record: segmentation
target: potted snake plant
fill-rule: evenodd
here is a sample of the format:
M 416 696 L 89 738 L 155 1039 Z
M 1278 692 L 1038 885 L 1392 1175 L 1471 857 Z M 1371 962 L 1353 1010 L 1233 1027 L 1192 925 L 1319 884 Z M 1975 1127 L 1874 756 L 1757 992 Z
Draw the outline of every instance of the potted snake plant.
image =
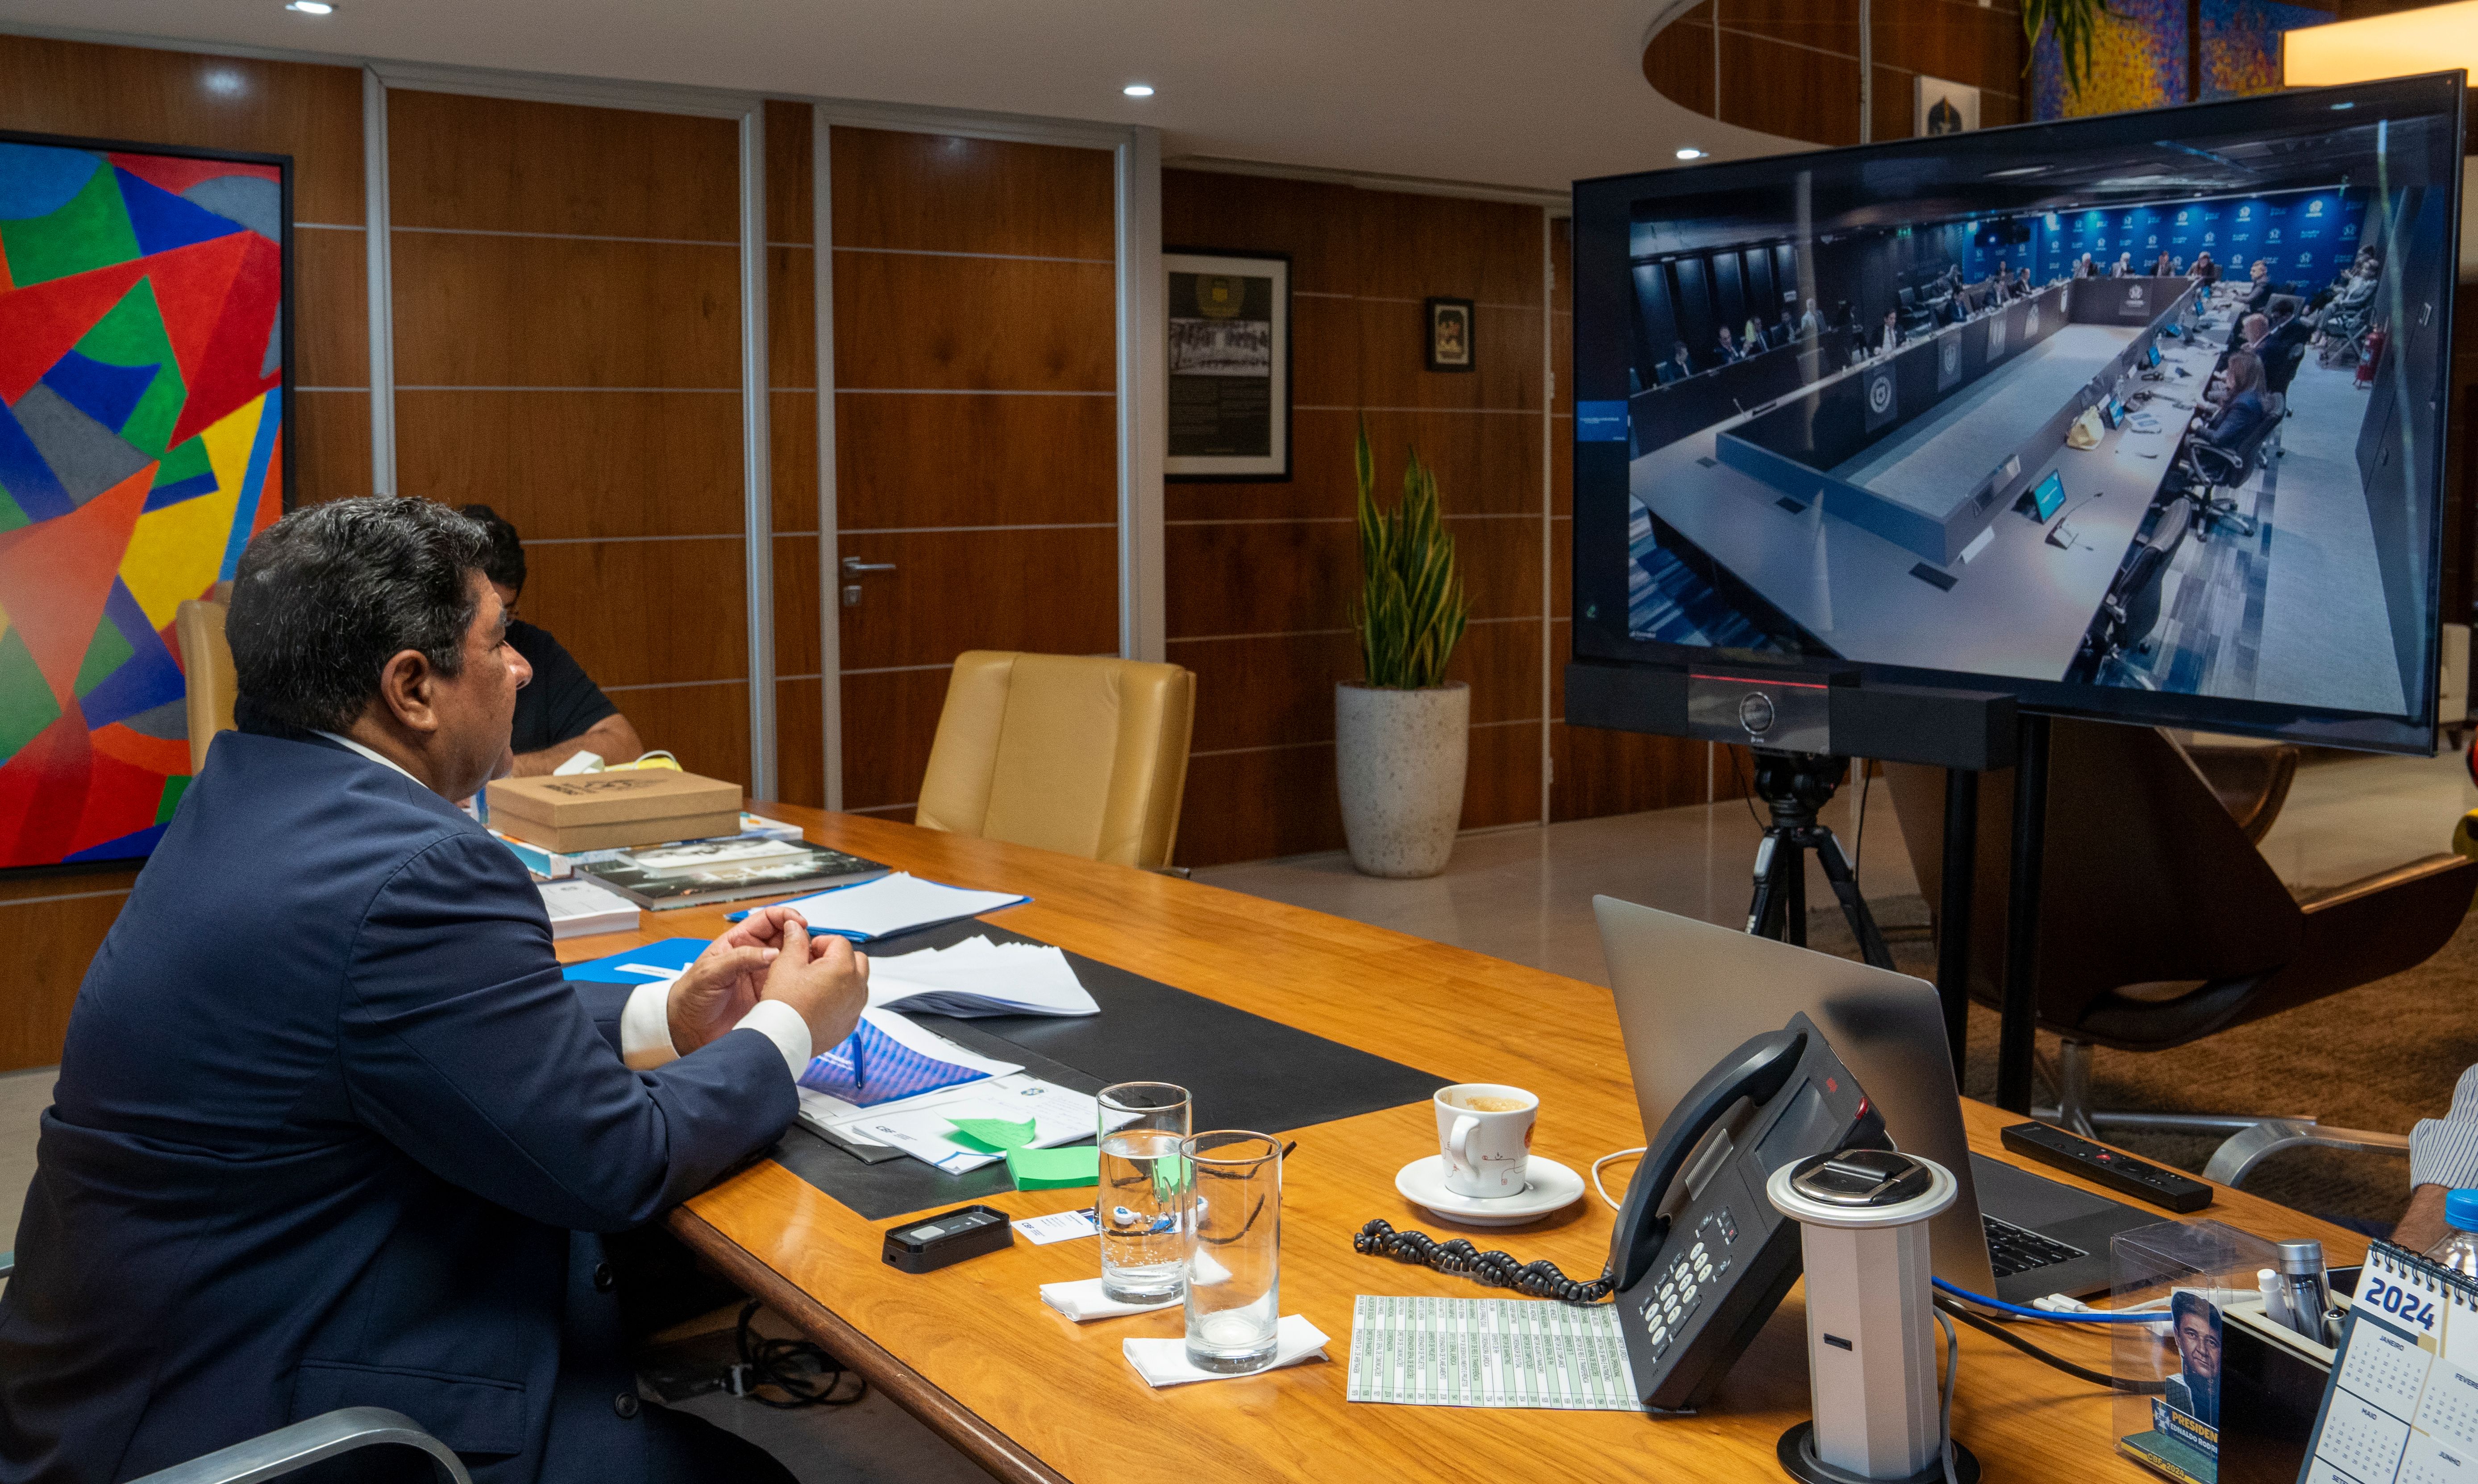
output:
M 1338 684 L 1336 697 L 1338 788 L 1350 856 L 1358 871 L 1379 877 L 1413 878 L 1436 875 L 1450 859 L 1461 814 L 1468 757 L 1469 687 L 1446 679 L 1447 667 L 1467 624 L 1468 605 L 1451 537 L 1441 523 L 1435 474 L 1410 451 L 1400 503 L 1389 511 L 1377 504 L 1375 461 L 1363 420 L 1354 449 L 1362 589 L 1351 615 L 1363 658 L 1364 680 Z

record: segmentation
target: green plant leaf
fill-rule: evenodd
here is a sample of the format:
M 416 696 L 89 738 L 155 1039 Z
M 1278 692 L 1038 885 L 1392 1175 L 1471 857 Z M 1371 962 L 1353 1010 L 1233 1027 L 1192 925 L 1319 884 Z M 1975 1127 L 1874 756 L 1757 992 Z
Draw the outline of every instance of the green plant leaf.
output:
M 1354 449 L 1354 470 L 1358 490 L 1357 521 L 1361 561 L 1361 591 L 1351 611 L 1369 685 L 1394 689 L 1429 689 L 1444 684 L 1447 667 L 1467 625 L 1468 602 L 1457 569 L 1453 537 L 1443 527 L 1435 471 L 1421 463 L 1414 448 L 1407 453 L 1401 502 L 1389 512 L 1377 504 L 1375 462 L 1363 418 Z

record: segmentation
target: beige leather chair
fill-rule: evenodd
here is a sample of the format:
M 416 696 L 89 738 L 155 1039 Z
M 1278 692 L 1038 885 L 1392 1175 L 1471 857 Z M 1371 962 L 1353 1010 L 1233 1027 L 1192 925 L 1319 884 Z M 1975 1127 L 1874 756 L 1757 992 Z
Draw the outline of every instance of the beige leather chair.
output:
M 1108 863 L 1151 868 L 1167 866 L 1175 845 L 1193 718 L 1194 676 L 1178 666 L 1099 658 L 971 650 L 957 657 L 919 798 L 916 821 L 925 827 L 1046 848 Z
M 184 600 L 176 607 L 175 629 L 186 677 L 188 735 L 193 773 L 202 767 L 215 732 L 235 729 L 234 704 L 237 693 L 237 675 L 225 630 L 227 607 L 222 601 Z

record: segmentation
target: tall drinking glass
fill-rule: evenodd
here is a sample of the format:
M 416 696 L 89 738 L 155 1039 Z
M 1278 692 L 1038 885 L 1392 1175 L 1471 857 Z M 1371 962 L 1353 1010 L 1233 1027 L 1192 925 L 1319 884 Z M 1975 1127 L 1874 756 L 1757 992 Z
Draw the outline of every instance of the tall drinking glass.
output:
M 1275 1139 L 1262 1133 L 1224 1130 L 1195 1135 L 1182 1145 L 1189 1175 L 1185 1350 L 1190 1363 L 1201 1369 L 1225 1373 L 1243 1373 L 1264 1369 L 1276 1358 L 1279 1304 L 1278 1275 L 1282 1150 Z
M 1104 1087 L 1097 1096 L 1097 1132 L 1100 1150 L 1097 1210 L 1103 1286 L 1108 1296 L 1122 1302 L 1154 1304 L 1177 1296 L 1183 1283 L 1185 1250 L 1181 1220 L 1185 1177 L 1179 1146 L 1191 1131 L 1191 1098 L 1186 1089 L 1167 1083 L 1129 1082 Z

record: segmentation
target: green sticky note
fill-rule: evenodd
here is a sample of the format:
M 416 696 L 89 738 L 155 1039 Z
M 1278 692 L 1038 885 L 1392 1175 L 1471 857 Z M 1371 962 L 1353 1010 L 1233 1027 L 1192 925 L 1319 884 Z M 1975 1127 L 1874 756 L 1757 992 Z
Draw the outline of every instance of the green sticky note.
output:
M 1018 1191 L 1098 1186 L 1098 1148 L 1090 1144 L 1052 1149 L 1010 1148 L 1005 1156 L 1009 1170 Z
M 981 1118 L 950 1119 L 951 1124 L 961 1133 L 992 1152 L 1014 1150 L 1029 1144 L 1035 1136 L 1035 1122 L 1031 1119 L 1017 1121 Z

